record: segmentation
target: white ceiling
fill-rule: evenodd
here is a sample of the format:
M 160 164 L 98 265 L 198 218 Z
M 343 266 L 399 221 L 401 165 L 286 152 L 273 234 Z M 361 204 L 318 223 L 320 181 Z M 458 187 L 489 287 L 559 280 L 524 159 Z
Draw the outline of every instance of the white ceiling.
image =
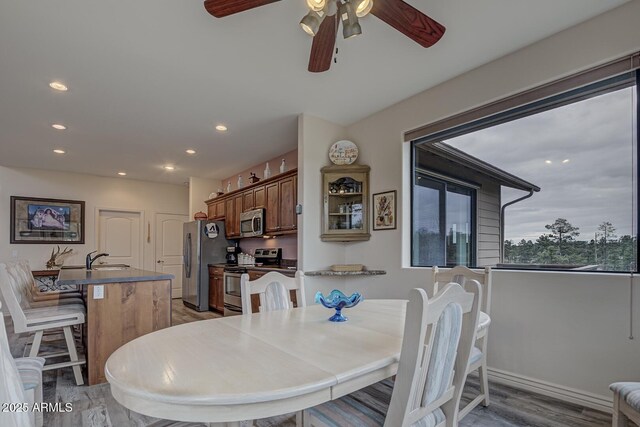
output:
M 447 0 L 412 0 L 408 2 L 448 27 L 441 42 L 426 50 L 372 15 L 361 20 L 364 35 L 345 41 L 338 37 L 339 59 L 327 73 L 317 74 L 306 72 L 311 40 L 297 25 L 305 11 L 304 0 L 286 0 L 218 20 L 206 13 L 201 0 L 114 0 L 110 1 L 80 0 L 33 1 L 0 0 L 0 165 L 30 167 L 112 176 L 124 169 L 130 178 L 181 184 L 190 176 L 220 179 L 296 147 L 297 141 L 297 114 L 304 112 L 346 125 L 480 65 L 623 4 L 627 0 Z M 51 80 L 61 80 L 71 88 L 64 94 L 47 87 Z M 213 127 L 221 121 L 230 128 L 226 134 L 217 133 Z M 53 131 L 51 123 L 67 124 L 67 131 Z M 163 171 L 163 164 L 175 164 L 175 172 Z M 52 154 L 55 147 L 67 150 L 64 156 Z M 197 156 L 186 156 L 184 149 L 197 149 Z

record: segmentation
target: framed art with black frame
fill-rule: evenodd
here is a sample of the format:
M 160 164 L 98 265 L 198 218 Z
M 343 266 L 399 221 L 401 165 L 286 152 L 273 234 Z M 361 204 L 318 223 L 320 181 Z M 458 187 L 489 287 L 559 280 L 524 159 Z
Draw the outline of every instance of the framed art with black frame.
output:
M 395 190 L 373 194 L 373 230 L 389 230 L 396 229 L 397 227 L 396 202 L 397 196 L 396 190 Z
M 77 244 L 84 244 L 85 208 L 85 201 L 80 201 L 40 198 L 11 196 L 10 219 L 10 243 L 30 244 L 49 244 L 54 243 Z

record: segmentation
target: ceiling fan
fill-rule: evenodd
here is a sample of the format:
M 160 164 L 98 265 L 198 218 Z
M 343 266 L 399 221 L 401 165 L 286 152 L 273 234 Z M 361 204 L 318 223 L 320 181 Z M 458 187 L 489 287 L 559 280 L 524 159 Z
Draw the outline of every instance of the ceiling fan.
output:
M 402 33 L 425 48 L 429 47 L 439 41 L 445 31 L 445 27 L 402 0 L 305 0 L 310 10 L 300 22 L 302 29 L 313 37 L 308 69 L 311 72 L 321 72 L 326 71 L 330 68 L 339 24 L 342 22 L 344 39 L 356 36 L 362 32 L 358 19 L 370 13 Z M 215 17 L 220 18 L 275 2 L 280 0 L 204 0 L 204 8 Z

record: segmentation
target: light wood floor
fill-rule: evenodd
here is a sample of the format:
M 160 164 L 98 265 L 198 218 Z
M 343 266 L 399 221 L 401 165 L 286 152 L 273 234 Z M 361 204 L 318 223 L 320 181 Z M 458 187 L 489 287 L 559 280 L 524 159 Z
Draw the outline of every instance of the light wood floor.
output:
M 201 320 L 205 320 L 214 318 L 223 317 L 219 314 L 211 311 L 202 312 L 198 312 L 185 306 L 181 299 L 172 299 L 172 326 L 196 321 Z
M 45 412 L 44 417 L 44 427 L 108 427 L 125 426 L 148 427 L 192 427 L 204 425 L 196 423 L 183 423 L 152 418 L 127 410 L 112 397 L 108 383 L 94 386 L 76 386 L 71 368 L 66 368 L 53 371 L 45 371 L 43 377 L 44 401 L 51 403 L 70 403 L 74 406 L 72 412 Z M 488 408 L 477 407 L 459 423 L 461 427 L 481 426 L 512 427 L 528 426 L 535 427 L 603 427 L 611 425 L 611 415 L 551 398 L 490 382 L 491 404 Z M 177 298 L 172 305 L 172 317 L 173 325 L 220 317 L 217 313 L 210 312 L 197 312 L 184 306 Z M 27 335 L 13 335 L 13 328 L 9 320 L 7 326 L 12 354 L 16 357 L 22 356 L 27 340 Z M 284 415 L 279 417 L 257 420 L 257 426 L 262 427 L 280 426 L 287 427 L 295 427 L 295 419 L 293 415 Z M 468 401 L 478 387 L 476 379 L 470 378 L 465 387 L 463 399 Z M 43 344 L 43 351 L 50 344 Z

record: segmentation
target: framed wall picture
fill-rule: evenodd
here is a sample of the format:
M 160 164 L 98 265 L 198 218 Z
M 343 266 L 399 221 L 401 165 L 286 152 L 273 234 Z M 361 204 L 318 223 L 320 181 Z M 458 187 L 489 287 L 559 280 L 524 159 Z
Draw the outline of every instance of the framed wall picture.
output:
M 396 229 L 397 225 L 396 204 L 396 190 L 373 194 L 373 230 L 389 230 Z
M 85 201 L 79 201 L 11 196 L 10 201 L 11 205 L 10 212 L 10 243 L 20 243 L 49 244 L 54 243 L 77 244 L 84 244 L 85 238 L 84 234 L 85 216 Z

